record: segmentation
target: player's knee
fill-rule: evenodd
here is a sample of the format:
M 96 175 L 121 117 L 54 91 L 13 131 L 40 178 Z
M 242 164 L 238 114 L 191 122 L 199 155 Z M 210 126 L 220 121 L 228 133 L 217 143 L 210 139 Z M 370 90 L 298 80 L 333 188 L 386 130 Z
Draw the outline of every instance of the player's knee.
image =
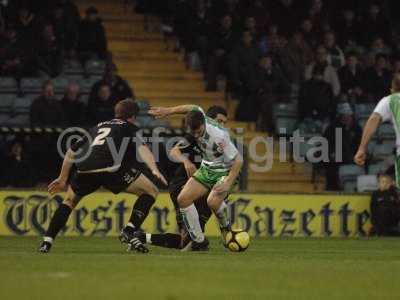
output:
M 218 199 L 215 197 L 209 197 L 207 200 L 208 207 L 214 212 L 218 211 L 219 206 Z
M 190 203 L 188 197 L 184 194 L 180 193 L 177 198 L 178 203 L 179 207 L 184 208 L 190 205 Z

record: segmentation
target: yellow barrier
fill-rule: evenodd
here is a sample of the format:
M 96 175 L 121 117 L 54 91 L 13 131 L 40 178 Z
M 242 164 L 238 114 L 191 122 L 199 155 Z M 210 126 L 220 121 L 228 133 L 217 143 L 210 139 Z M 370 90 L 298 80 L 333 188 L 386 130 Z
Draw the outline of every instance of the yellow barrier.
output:
M 252 236 L 310 236 L 314 237 L 331 236 L 365 236 L 370 226 L 369 219 L 369 196 L 330 195 L 236 194 L 230 196 L 232 217 L 235 227 L 247 229 Z M 130 216 L 132 206 L 137 197 L 127 194 L 114 195 L 110 193 L 98 192 L 83 199 L 71 216 L 67 225 L 62 234 L 73 236 L 81 235 L 88 236 L 116 236 Z M 50 198 L 47 193 L 32 191 L 6 191 L 0 193 L 0 210 L 2 214 L 2 221 L 0 225 L 0 235 L 40 235 L 45 232 L 51 217 L 58 205 L 62 200 L 62 195 Z M 155 232 L 176 232 L 175 212 L 168 194 L 161 194 L 158 198 L 143 226 L 146 231 Z M 219 235 L 216 221 L 212 218 L 207 226 L 206 231 L 207 235 Z

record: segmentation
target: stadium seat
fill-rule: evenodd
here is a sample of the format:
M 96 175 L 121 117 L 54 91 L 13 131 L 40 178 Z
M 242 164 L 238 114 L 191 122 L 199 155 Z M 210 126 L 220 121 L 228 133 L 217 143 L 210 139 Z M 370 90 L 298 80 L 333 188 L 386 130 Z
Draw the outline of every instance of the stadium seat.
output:
M 297 123 L 297 117 L 277 117 L 275 123 L 275 127 L 277 131 L 276 133 L 281 135 L 282 133 L 281 129 L 285 129 L 284 132 L 286 133 L 283 135 L 290 135 L 295 131 Z
M 394 141 L 388 141 L 390 142 L 385 142 L 378 144 L 375 145 L 373 149 L 372 155 L 374 160 L 382 160 L 386 158 L 391 155 L 393 155 L 395 147 Z
M 68 76 L 69 75 L 82 75 L 84 72 L 82 66 L 79 61 L 73 60 L 69 60 L 64 62 L 63 71 L 64 69 L 64 74 Z
M 395 131 L 392 124 L 388 123 L 384 123 L 380 125 L 378 129 L 378 139 L 383 140 L 388 140 L 395 139 Z
M 102 77 L 96 76 L 90 76 L 89 78 L 83 79 L 76 83 L 80 86 L 81 90 L 81 93 L 90 93 L 90 91 L 93 85 L 94 84 L 98 81 L 101 80 Z
M 16 96 L 13 94 L 2 94 L 4 95 L 0 95 L 0 113 L 5 114 L 11 114 L 13 110 L 13 107 Z
M 357 119 L 367 119 L 373 111 L 375 107 L 375 104 L 356 104 L 354 108 L 355 110 L 355 115 Z
M 378 163 L 372 164 L 368 166 L 368 174 L 372 175 L 376 175 L 383 172 L 387 169 L 387 165 L 385 163 L 382 162 Z
M 86 72 L 91 75 L 102 75 L 104 74 L 105 66 L 105 62 L 101 60 L 96 59 L 92 59 L 88 61 L 87 61 L 85 65 Z
M 339 167 L 339 180 L 341 184 L 345 191 L 355 191 L 356 187 L 356 181 L 358 176 L 366 174 L 365 173 L 365 171 L 363 167 L 358 166 L 354 164 L 346 164 L 348 165 L 343 165 Z
M 7 125 L 7 121 L 11 118 L 10 114 L 0 113 L 0 126 L 3 125 Z
M 0 77 L 0 93 L 16 93 L 18 88 L 17 87 L 17 83 L 15 79 L 11 77 Z
M 69 83 L 69 79 L 66 77 L 61 77 L 62 76 L 52 79 L 53 84 L 54 88 L 54 92 L 57 93 L 64 93 L 66 88 L 67 87 Z
M 24 93 L 40 93 L 43 84 L 46 79 L 44 78 L 22 78 L 21 81 L 21 89 L 23 92 Z
M 273 110 L 275 118 L 276 117 L 286 117 L 290 116 L 291 117 L 296 116 L 297 118 L 298 113 L 297 104 L 293 103 L 280 103 L 275 105 L 274 104 Z
M 14 113 L 19 114 L 29 114 L 30 110 L 30 107 L 33 101 L 33 98 L 23 97 L 25 98 L 17 98 L 15 99 L 14 108 Z
M 377 177 L 376 175 L 361 175 L 357 177 L 357 191 L 360 192 L 365 192 L 377 190 L 378 186 Z
M 353 193 L 357 191 L 357 181 L 355 180 L 349 180 L 351 181 L 347 181 L 343 183 L 343 189 L 344 191 L 349 193 Z

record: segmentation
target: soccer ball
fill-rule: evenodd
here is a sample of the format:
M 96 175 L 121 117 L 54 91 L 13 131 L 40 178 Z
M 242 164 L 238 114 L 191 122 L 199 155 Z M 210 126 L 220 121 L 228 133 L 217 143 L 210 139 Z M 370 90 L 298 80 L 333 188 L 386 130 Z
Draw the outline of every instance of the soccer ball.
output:
M 245 251 L 248 247 L 249 246 L 250 238 L 249 234 L 245 231 L 238 229 L 234 229 L 230 231 L 226 235 L 225 239 L 226 245 L 229 250 L 233 252 L 240 252 Z

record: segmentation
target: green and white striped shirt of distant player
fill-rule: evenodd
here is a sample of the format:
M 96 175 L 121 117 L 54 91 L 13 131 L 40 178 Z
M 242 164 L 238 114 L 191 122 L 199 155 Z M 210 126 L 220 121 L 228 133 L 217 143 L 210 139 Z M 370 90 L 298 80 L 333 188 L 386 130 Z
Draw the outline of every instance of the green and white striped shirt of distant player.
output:
M 380 100 L 375 109 L 374 112 L 380 115 L 382 119 L 382 122 L 391 121 L 395 131 L 396 137 L 396 158 L 395 162 L 396 182 L 397 187 L 400 188 L 400 93 L 396 93 L 383 98 Z
M 214 120 L 206 116 L 201 108 L 196 106 L 195 110 L 200 110 L 205 117 L 205 130 L 204 135 L 197 140 L 198 145 L 202 152 L 202 165 L 217 172 L 225 172 L 229 171 L 238 153 L 238 151 L 232 141 L 228 130 L 222 127 Z

